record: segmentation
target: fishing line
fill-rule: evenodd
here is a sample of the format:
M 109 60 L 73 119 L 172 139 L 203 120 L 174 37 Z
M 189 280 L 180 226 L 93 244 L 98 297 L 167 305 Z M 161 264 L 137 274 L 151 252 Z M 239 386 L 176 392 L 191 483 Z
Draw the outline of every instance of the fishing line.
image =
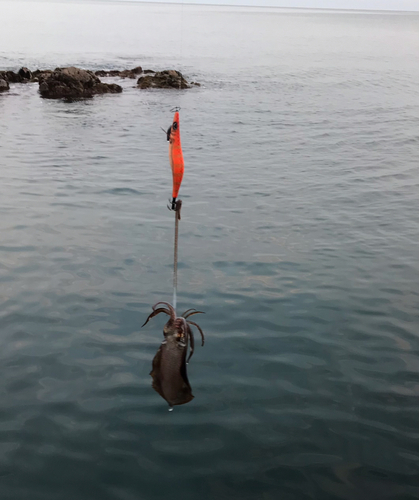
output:
M 179 229 L 180 211 L 182 203 L 180 199 L 177 203 L 177 208 L 175 212 L 175 225 L 174 248 L 174 259 L 173 282 L 173 307 L 176 311 L 177 295 L 177 281 L 178 259 L 178 239 Z

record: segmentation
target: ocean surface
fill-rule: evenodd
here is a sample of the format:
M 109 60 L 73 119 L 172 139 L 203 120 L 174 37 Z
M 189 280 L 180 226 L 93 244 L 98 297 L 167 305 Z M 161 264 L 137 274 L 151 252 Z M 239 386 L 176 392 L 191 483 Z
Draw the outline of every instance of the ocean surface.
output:
M 339 12 L 103 2 L 0 1 L 0 69 L 44 68 L 73 65 L 94 70 L 131 68 L 176 69 L 202 86 L 183 91 L 138 91 L 133 80 L 103 79 L 121 84 L 125 92 L 72 103 L 40 99 L 37 84 L 17 84 L 0 96 L 0 500 L 305 500 L 411 500 L 419 498 L 419 64 L 419 14 Z M 172 299 L 173 215 L 165 208 L 172 191 L 167 142 L 161 129 L 170 126 L 173 106 L 181 106 L 180 125 L 186 168 L 181 194 L 183 205 L 179 246 L 179 312 L 194 307 L 207 313 L 196 317 L 206 335 L 205 347 L 197 346 L 188 370 L 195 400 L 170 412 L 166 403 L 151 387 L 150 364 L 161 342 L 165 317 L 158 316 L 141 328 L 155 301 Z

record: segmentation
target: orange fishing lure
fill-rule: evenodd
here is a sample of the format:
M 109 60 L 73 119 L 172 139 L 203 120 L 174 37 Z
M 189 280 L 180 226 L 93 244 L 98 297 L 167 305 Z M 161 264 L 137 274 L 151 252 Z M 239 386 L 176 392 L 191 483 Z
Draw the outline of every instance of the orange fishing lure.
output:
M 167 131 L 167 139 L 169 142 L 169 159 L 173 177 L 172 204 L 172 210 L 176 210 L 177 199 L 184 173 L 184 162 L 180 136 L 179 117 L 179 112 L 175 111 L 173 122 Z

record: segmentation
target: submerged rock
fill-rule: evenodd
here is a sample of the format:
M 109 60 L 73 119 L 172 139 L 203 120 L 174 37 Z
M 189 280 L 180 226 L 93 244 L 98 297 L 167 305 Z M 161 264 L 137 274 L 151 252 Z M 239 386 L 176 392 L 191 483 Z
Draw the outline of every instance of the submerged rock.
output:
M 153 75 L 149 75 L 145 76 L 139 78 L 137 82 L 137 87 L 141 89 L 155 88 L 166 89 L 180 89 L 187 89 L 191 87 L 179 71 L 173 70 L 165 70 L 163 71 L 154 73 Z
M 2 78 L 0 78 L 0 92 L 3 92 L 9 90 L 10 87 L 8 81 Z
M 130 70 L 126 70 L 122 71 L 120 76 L 124 77 L 133 78 L 131 79 L 137 78 L 135 77 L 143 72 L 141 65 Z
M 143 71 L 141 66 L 132 69 L 120 70 L 110 70 L 108 71 L 104 70 L 100 70 L 95 72 L 95 75 L 99 77 L 115 77 L 135 79 Z
M 54 99 L 65 98 L 82 98 L 93 97 L 93 95 L 108 93 L 118 93 L 122 92 L 122 88 L 116 84 L 110 84 L 102 83 L 98 77 L 93 72 L 74 67 L 69 67 L 65 68 L 57 68 L 53 71 L 46 71 L 38 73 L 37 76 L 39 83 L 39 90 L 42 97 Z

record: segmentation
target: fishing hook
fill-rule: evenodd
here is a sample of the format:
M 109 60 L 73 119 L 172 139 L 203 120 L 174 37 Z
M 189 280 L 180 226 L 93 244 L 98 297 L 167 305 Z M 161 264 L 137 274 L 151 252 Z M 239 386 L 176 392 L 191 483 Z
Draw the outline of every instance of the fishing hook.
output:
M 167 207 L 170 211 L 174 211 L 177 212 L 177 220 L 181 220 L 181 213 L 180 215 L 182 204 L 182 200 L 178 200 L 175 198 L 174 197 L 171 201 L 169 197 L 169 203 L 167 206 Z

